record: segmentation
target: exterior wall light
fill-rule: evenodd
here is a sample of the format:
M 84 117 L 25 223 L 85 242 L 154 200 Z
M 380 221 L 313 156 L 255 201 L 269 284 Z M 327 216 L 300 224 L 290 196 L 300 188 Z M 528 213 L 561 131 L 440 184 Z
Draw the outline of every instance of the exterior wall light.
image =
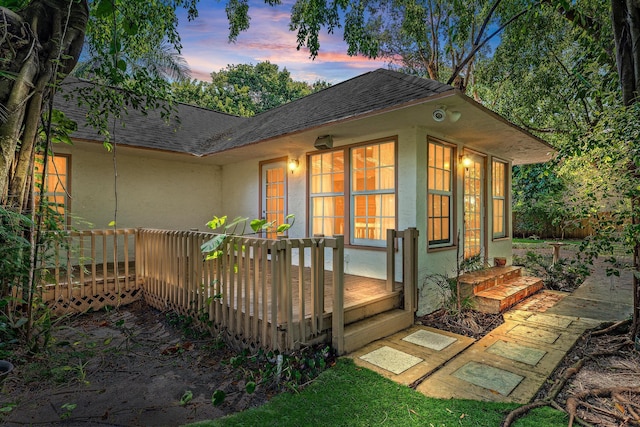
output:
M 289 170 L 290 170 L 292 174 L 298 168 L 299 164 L 299 160 L 297 159 L 290 159 L 288 163 Z
M 464 167 L 467 168 L 471 166 L 473 162 L 472 163 L 472 159 L 469 156 L 465 155 L 460 155 L 459 160 L 460 164 Z

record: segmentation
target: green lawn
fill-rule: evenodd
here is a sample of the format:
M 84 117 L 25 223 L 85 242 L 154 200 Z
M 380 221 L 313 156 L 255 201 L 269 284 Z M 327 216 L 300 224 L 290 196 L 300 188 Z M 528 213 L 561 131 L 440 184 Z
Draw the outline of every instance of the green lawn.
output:
M 315 382 L 298 394 L 285 393 L 277 396 L 263 406 L 213 421 L 201 421 L 190 426 L 371 426 L 375 425 L 394 426 L 499 426 L 506 413 L 519 405 L 461 400 L 441 400 L 429 398 L 407 387 L 395 383 L 369 370 L 358 367 L 351 360 L 343 358 L 332 368 L 322 373 Z M 514 424 L 519 427 L 566 426 L 567 421 L 563 413 L 547 408 L 540 408 Z

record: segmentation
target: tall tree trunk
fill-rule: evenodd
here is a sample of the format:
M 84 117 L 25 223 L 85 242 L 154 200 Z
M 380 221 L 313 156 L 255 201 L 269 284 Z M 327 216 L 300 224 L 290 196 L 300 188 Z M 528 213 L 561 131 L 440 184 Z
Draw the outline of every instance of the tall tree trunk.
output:
M 612 20 L 616 50 L 616 58 L 620 80 L 624 105 L 629 106 L 637 102 L 640 88 L 640 2 L 636 0 L 612 0 Z M 640 333 L 640 288 L 638 276 L 640 275 L 640 242 L 636 235 L 634 245 L 633 305 L 633 320 L 631 330 L 632 340 Z M 632 225 L 636 227 L 640 224 L 640 198 L 636 196 L 631 198 Z M 637 165 L 632 158 L 629 168 L 630 175 L 636 177 L 640 175 Z M 632 141 L 632 144 L 640 144 L 640 141 Z
M 26 186 L 32 167 L 34 145 L 38 134 L 37 129 L 43 106 L 60 76 L 68 74 L 76 64 L 83 46 L 89 12 L 87 0 L 33 0 L 22 10 L 16 13 L 0 6 L 0 25 L 7 30 L 0 40 L 0 57 L 5 58 L 0 64 L 0 69 L 3 73 L 0 79 L 0 102 L 7 110 L 8 119 L 0 125 L 0 202 L 4 205 L 9 205 L 22 209 L 29 190 Z

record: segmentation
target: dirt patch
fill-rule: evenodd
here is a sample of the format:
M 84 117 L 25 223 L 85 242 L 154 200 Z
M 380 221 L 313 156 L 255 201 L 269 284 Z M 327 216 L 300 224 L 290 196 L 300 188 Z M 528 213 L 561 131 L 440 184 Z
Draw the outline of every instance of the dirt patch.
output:
M 213 419 L 264 403 L 269 399 L 268 391 L 259 387 L 251 394 L 247 394 L 240 370 L 227 363 L 235 353 L 213 337 L 190 339 L 185 336 L 185 329 L 170 324 L 166 316 L 140 301 L 117 310 L 96 312 L 70 319 L 54 328 L 53 350 L 49 356 L 36 360 L 24 360 L 15 364 L 17 368 L 3 381 L 0 407 L 6 412 L 2 420 L 5 425 L 50 425 L 83 426 L 89 425 L 128 426 L 178 425 L 203 419 Z M 227 398 L 218 406 L 212 405 L 212 396 L 216 390 L 223 390 Z
M 482 313 L 471 310 L 465 310 L 459 313 L 453 314 L 445 309 L 441 309 L 433 313 L 418 318 L 417 322 L 423 325 L 478 339 L 482 338 L 489 332 L 504 322 L 502 314 L 496 314 Z

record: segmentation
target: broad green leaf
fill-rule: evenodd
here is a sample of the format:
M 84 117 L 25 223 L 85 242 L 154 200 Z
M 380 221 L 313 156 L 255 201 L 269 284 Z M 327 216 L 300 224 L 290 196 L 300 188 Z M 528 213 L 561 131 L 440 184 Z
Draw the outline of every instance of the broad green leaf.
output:
M 256 384 L 254 381 L 250 381 L 246 383 L 245 389 L 248 394 L 253 394 L 256 388 Z
M 190 390 L 186 390 L 188 391 L 185 391 L 180 400 L 179 404 L 182 406 L 186 405 L 189 402 L 193 399 L 193 392 Z
M 201 251 L 204 253 L 208 253 L 216 251 L 222 244 L 226 238 L 228 236 L 225 234 L 221 234 L 213 237 L 213 238 L 206 242 L 201 245 Z
M 227 216 L 220 217 L 214 216 L 214 218 L 206 224 L 209 229 L 215 230 L 221 227 L 226 223 L 227 217 Z
M 258 232 L 262 230 L 264 228 L 263 227 L 267 221 L 264 219 L 255 219 L 250 222 L 250 226 L 251 228 L 254 232 Z
M 223 403 L 226 397 L 226 395 L 224 391 L 220 390 L 216 390 L 213 394 L 211 399 L 212 403 L 214 406 L 218 406 Z
M 104 17 L 114 12 L 114 7 L 113 0 L 100 0 L 97 7 L 95 12 L 95 16 L 99 18 Z

